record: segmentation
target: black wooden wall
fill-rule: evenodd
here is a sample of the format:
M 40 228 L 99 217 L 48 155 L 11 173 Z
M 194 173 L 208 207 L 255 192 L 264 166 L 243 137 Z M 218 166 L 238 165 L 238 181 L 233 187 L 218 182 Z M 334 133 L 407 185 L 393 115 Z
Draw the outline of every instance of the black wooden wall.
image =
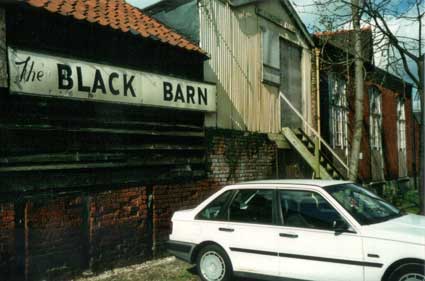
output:
M 177 181 L 202 177 L 205 173 L 204 113 L 200 112 L 113 104 L 38 97 L 11 94 L 4 88 L 0 94 L 0 185 L 2 191 L 35 190 L 57 188 L 71 188 L 112 184 L 140 183 L 145 184 Z M 23 6 L 13 6 L 7 8 L 7 44 L 14 47 L 125 67 L 131 67 L 139 70 L 171 75 L 193 80 L 201 80 L 204 56 L 131 33 L 125 33 L 82 21 Z

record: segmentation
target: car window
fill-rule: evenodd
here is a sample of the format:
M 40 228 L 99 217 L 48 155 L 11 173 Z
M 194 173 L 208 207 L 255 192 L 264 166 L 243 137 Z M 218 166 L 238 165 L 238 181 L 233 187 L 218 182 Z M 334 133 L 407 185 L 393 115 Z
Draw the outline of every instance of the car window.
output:
M 219 196 L 206 206 L 196 217 L 196 219 L 207 220 L 227 220 L 225 209 L 226 202 L 227 202 L 230 196 L 233 192 L 234 191 L 230 190 L 225 192 Z
M 307 191 L 294 191 L 280 190 L 279 195 L 282 210 L 283 222 L 285 226 L 317 229 L 332 230 L 343 225 L 348 225 L 345 221 L 335 209 L 318 193 Z
M 273 224 L 273 190 L 263 189 L 246 189 L 244 190 L 239 190 L 234 199 L 230 205 L 229 210 L 229 220 L 235 222 L 255 223 L 262 224 Z
M 328 193 L 340 203 L 342 207 L 350 213 L 359 223 L 364 225 L 378 223 L 399 217 L 403 215 L 402 212 L 373 193 L 361 187 L 351 183 L 347 183 L 349 184 L 335 185 L 324 188 Z

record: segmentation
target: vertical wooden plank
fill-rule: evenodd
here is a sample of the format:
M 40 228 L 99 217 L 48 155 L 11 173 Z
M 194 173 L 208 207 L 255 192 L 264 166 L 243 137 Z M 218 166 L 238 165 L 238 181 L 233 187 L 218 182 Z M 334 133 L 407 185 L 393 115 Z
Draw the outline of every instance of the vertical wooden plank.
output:
M 6 35 L 6 17 L 4 8 L 0 8 L 0 87 L 7 88 L 8 86 L 8 80 L 7 61 L 7 56 Z

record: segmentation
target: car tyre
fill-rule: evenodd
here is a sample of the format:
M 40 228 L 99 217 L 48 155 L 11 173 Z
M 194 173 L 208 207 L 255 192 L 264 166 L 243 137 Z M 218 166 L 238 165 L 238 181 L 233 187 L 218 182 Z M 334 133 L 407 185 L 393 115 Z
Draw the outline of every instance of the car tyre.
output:
M 230 261 L 227 255 L 223 249 L 217 245 L 207 245 L 200 250 L 197 259 L 197 270 L 200 277 L 203 281 L 230 281 L 232 277 L 233 273 L 232 266 Z
M 416 264 L 412 263 L 413 264 L 406 264 L 402 265 L 393 271 L 390 275 L 388 279 L 388 281 L 425 281 L 425 266 L 420 264 Z

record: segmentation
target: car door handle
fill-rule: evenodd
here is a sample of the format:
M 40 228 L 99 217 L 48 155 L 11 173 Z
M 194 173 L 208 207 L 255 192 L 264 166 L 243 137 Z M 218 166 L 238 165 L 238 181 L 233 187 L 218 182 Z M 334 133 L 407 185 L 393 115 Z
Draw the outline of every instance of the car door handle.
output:
M 298 238 L 298 235 L 297 234 L 287 233 L 279 233 L 280 238 L 281 237 L 290 238 Z
M 228 232 L 234 232 L 234 229 L 230 228 L 219 228 L 219 231 Z

